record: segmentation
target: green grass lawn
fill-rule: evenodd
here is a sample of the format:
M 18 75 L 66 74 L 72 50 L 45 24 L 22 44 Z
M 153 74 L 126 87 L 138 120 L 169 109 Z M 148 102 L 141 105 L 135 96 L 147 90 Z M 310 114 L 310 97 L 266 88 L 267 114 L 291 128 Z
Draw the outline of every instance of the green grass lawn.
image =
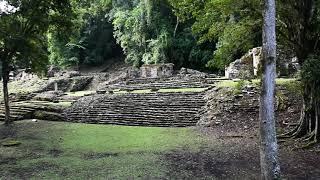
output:
M 189 151 L 199 151 L 201 145 L 206 144 L 204 140 L 194 129 L 186 128 L 129 127 L 125 126 L 94 125 L 40 121 L 36 123 L 29 121 L 17 122 L 14 128 L 15 131 L 13 139 L 21 142 L 21 145 L 14 147 L 0 147 L 0 179 L 19 179 L 23 178 L 44 179 L 86 179 L 90 178 L 97 179 L 154 179 L 166 177 L 169 170 L 165 160 L 163 160 L 164 154 L 179 149 L 185 149 Z M 4 126 L 0 125 L 0 132 L 6 132 Z M 0 134 L 0 140 L 5 135 Z
M 79 91 L 75 92 L 71 92 L 65 93 L 69 96 L 72 96 L 79 97 L 87 95 L 93 94 L 96 92 L 94 91 Z
M 216 86 L 220 87 L 224 87 L 235 88 L 239 82 L 240 81 L 228 80 L 223 80 L 219 82 L 218 82 Z M 278 85 L 282 85 L 287 86 L 285 85 L 291 84 L 297 82 L 297 80 L 292 78 L 277 78 L 276 80 L 276 84 Z M 253 79 L 252 82 L 253 84 L 258 85 L 259 85 L 260 81 L 260 79 Z M 249 82 L 247 81 L 246 81 L 247 83 Z

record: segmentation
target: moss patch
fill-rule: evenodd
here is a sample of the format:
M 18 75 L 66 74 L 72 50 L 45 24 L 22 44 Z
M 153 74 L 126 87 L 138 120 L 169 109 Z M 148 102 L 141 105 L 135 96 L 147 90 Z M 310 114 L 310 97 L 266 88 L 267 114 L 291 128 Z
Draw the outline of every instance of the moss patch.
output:
M 21 142 L 13 139 L 5 139 L 7 140 L 3 140 L 1 143 L 1 145 L 6 147 L 17 146 L 21 144 Z

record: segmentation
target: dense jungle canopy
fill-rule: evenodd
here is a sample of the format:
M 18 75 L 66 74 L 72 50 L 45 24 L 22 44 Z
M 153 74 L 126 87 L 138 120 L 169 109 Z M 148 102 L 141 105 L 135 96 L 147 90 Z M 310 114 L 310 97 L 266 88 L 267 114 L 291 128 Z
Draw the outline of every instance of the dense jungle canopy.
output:
M 242 0 L 238 1 L 228 0 L 193 1 L 189 0 L 180 1 L 176 0 L 135 0 L 131 1 L 117 0 L 86 0 L 82 1 L 74 0 L 65 0 L 60 3 L 68 6 L 58 7 L 52 7 L 51 11 L 47 12 L 49 16 L 41 16 L 46 21 L 41 24 L 35 21 L 44 32 L 32 40 L 41 40 L 33 50 L 43 49 L 42 53 L 28 53 L 31 54 L 42 54 L 47 61 L 41 61 L 42 64 L 53 64 L 63 67 L 72 67 L 80 64 L 95 65 L 103 63 L 115 57 L 124 57 L 127 63 L 137 66 L 148 64 L 168 62 L 174 63 L 177 68 L 184 66 L 190 68 L 214 72 L 224 70 L 225 65 L 239 58 L 251 48 L 261 46 L 262 9 L 262 0 Z M 278 49 L 298 57 L 302 63 L 311 54 L 316 54 L 318 49 L 319 31 L 319 2 L 285 0 L 277 3 L 277 19 Z M 33 20 L 40 20 L 37 14 L 43 13 L 43 10 L 29 9 L 26 14 L 1 12 L 1 25 L 2 29 L 1 36 L 1 49 L 7 39 L 8 31 L 21 29 L 25 27 L 13 27 L 8 18 L 20 16 L 22 18 L 14 20 L 21 24 L 33 26 Z M 18 6 L 22 12 L 23 7 L 39 6 L 28 1 L 10 0 L 6 1 L 14 7 Z M 18 50 L 22 52 L 31 50 Z M 27 32 L 30 37 L 32 32 Z M 52 5 L 57 4 L 53 0 Z

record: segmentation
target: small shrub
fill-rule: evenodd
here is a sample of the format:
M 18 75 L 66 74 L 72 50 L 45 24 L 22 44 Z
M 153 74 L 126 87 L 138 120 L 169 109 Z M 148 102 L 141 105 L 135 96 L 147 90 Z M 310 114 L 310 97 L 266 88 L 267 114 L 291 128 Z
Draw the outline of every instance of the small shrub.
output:
M 245 86 L 246 85 L 246 81 L 245 80 L 240 80 L 237 84 L 236 83 L 235 90 L 241 91 Z
M 159 91 L 159 88 L 151 88 L 151 92 L 155 92 Z

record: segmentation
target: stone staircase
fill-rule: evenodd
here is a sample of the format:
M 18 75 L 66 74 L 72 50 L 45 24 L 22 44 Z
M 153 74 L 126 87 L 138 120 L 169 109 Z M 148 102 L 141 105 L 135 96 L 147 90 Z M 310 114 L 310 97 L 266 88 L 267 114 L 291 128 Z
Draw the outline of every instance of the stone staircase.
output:
M 82 98 L 69 109 L 65 111 L 65 116 L 68 121 L 101 124 L 129 125 L 130 126 L 146 126 L 169 127 L 179 127 L 194 126 L 199 120 L 199 111 L 205 104 L 204 97 L 204 93 L 157 93 L 137 94 L 130 93 L 126 94 L 102 95 L 96 95 Z
M 205 78 L 197 77 L 172 77 L 170 78 L 144 78 L 130 79 L 126 81 L 106 86 L 105 87 L 104 89 L 120 89 L 129 90 L 148 89 L 156 88 L 159 89 L 163 89 L 184 88 L 205 88 L 210 86 L 205 82 Z
M 20 102 L 12 102 L 10 105 L 10 117 L 12 121 L 17 121 L 21 120 L 28 119 L 32 118 L 34 112 L 37 111 L 56 111 L 60 109 L 53 109 L 44 104 L 45 103 L 49 103 L 44 101 L 43 102 L 33 101 L 22 101 Z M 4 105 L 2 104 L 0 104 L 0 121 L 4 121 L 5 119 L 5 112 Z

